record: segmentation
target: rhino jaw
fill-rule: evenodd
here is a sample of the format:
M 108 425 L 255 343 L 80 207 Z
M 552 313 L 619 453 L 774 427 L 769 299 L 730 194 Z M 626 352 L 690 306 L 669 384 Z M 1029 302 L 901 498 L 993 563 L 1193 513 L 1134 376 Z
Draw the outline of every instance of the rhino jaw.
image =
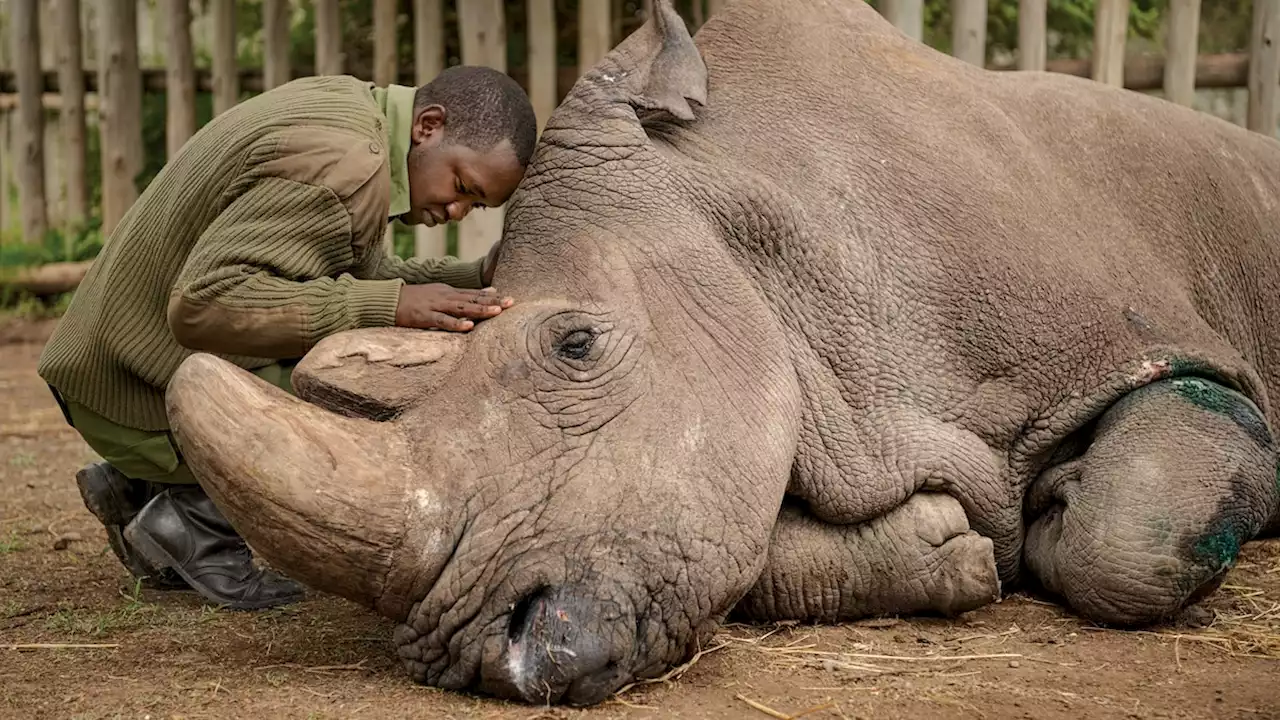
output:
M 171 426 L 185 459 L 202 486 L 231 523 L 261 557 L 299 581 L 372 608 L 391 618 L 405 618 L 413 601 L 422 598 L 449 555 L 453 533 L 448 499 L 429 488 L 415 486 L 413 454 L 405 436 L 393 424 L 343 417 L 299 399 L 228 362 L 207 354 L 193 354 L 180 365 L 167 388 L 166 403 Z

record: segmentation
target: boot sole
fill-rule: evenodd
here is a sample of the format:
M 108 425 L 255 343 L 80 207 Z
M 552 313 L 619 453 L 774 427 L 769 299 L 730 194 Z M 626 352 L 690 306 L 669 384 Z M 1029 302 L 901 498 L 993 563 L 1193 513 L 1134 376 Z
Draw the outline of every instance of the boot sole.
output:
M 142 580 L 143 586 L 150 589 L 182 591 L 192 589 L 183 581 L 163 577 L 162 572 L 148 567 L 132 552 L 123 535 L 123 528 L 137 512 L 118 486 L 105 473 L 97 471 L 91 466 L 77 471 L 76 478 L 77 486 L 85 506 L 104 526 L 108 535 L 108 543 L 117 558 L 134 577 Z
M 144 532 L 136 530 L 137 526 L 131 523 L 123 532 L 126 539 L 146 561 L 157 567 L 167 568 L 179 575 L 192 589 L 209 601 L 236 610 L 259 610 L 299 602 L 305 597 L 305 593 L 268 600 L 263 600 L 252 602 L 231 600 L 209 591 L 206 586 L 194 580 L 168 552 Z
M 76 476 L 77 485 L 84 504 L 101 523 L 108 526 L 125 526 L 137 512 L 122 494 L 117 484 L 112 482 L 102 473 L 87 469 L 81 469 Z

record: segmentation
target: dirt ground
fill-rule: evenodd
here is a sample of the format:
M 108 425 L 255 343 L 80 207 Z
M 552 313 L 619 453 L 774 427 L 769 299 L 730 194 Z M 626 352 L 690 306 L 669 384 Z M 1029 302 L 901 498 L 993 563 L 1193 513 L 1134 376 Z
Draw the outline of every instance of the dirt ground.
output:
M 1280 541 L 1251 543 L 1223 588 L 1180 622 L 1138 633 L 1096 629 L 1041 599 L 1020 594 L 959 619 L 880 620 L 833 627 L 728 627 L 696 662 L 664 681 L 633 687 L 601 706 L 585 710 L 520 706 L 412 685 L 393 660 L 391 623 L 340 599 L 318 594 L 295 607 L 258 613 L 238 613 L 206 607 L 195 594 L 136 592 L 75 490 L 74 471 L 96 457 L 67 426 L 34 369 L 49 324 L 0 322 L 0 718 L 654 718 L 1085 718 L 1280 718 Z

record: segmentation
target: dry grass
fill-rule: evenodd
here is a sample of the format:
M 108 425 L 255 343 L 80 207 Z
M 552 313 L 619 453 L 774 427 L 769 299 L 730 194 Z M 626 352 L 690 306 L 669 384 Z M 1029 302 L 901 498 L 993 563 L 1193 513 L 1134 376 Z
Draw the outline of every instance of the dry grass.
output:
M 1259 587 L 1237 584 L 1224 584 L 1218 592 L 1229 595 L 1230 600 L 1221 604 L 1227 606 L 1214 609 L 1214 620 L 1194 637 L 1217 646 L 1234 656 L 1280 660 L 1280 592 Z M 1255 574 L 1274 577 L 1280 574 L 1280 559 L 1274 559 L 1269 567 L 1263 568 L 1254 563 L 1241 563 L 1241 571 L 1255 570 Z
M 851 643 L 837 650 L 820 649 L 813 633 L 804 633 L 785 642 L 766 642 L 782 628 L 776 628 L 760 636 L 728 636 L 726 641 L 761 656 L 771 671 L 791 672 L 804 668 L 819 668 L 848 680 L 889 675 L 911 675 L 952 676 L 971 664 L 998 662 L 1006 665 L 1027 657 L 1020 653 L 955 653 L 959 643 L 979 638 L 999 640 L 1021 630 L 1015 629 L 998 634 L 970 635 L 954 639 L 945 644 L 940 653 L 919 655 L 877 652 L 874 644 L 861 642 Z
M 1127 632 L 1157 637 L 1173 641 L 1175 645 L 1183 642 L 1204 644 L 1234 657 L 1280 660 L 1280 597 L 1257 587 L 1227 584 L 1221 587 L 1211 610 L 1214 618 L 1205 627 L 1181 632 L 1132 630 Z M 1111 632 L 1107 629 L 1087 626 L 1083 630 L 1095 632 Z M 1272 574 L 1280 572 L 1279 565 L 1265 572 Z
M 764 714 L 779 720 L 794 720 L 824 710 L 836 708 L 839 707 L 833 702 L 829 702 L 818 705 L 794 714 L 786 714 L 764 704 L 753 700 L 741 694 L 736 694 L 735 698 L 752 708 Z
M 697 664 L 702 657 L 720 650 L 730 645 L 726 640 L 706 649 L 700 649 L 686 662 L 673 668 L 666 673 L 656 678 L 640 680 L 626 685 L 615 692 L 614 697 L 621 702 L 623 695 L 636 688 L 643 685 L 665 683 L 676 680 Z

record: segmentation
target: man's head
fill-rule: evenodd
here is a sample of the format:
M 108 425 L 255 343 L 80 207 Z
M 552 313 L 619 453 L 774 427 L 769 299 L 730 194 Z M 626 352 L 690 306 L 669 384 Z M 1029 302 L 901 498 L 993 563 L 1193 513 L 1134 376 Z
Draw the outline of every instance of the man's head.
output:
M 432 225 L 463 218 L 473 206 L 494 207 L 504 204 L 516 188 L 533 151 L 537 135 L 535 114 L 524 90 L 504 73 L 480 66 L 456 66 L 446 70 L 416 91 L 408 166 L 411 208 L 404 218 L 405 222 Z

